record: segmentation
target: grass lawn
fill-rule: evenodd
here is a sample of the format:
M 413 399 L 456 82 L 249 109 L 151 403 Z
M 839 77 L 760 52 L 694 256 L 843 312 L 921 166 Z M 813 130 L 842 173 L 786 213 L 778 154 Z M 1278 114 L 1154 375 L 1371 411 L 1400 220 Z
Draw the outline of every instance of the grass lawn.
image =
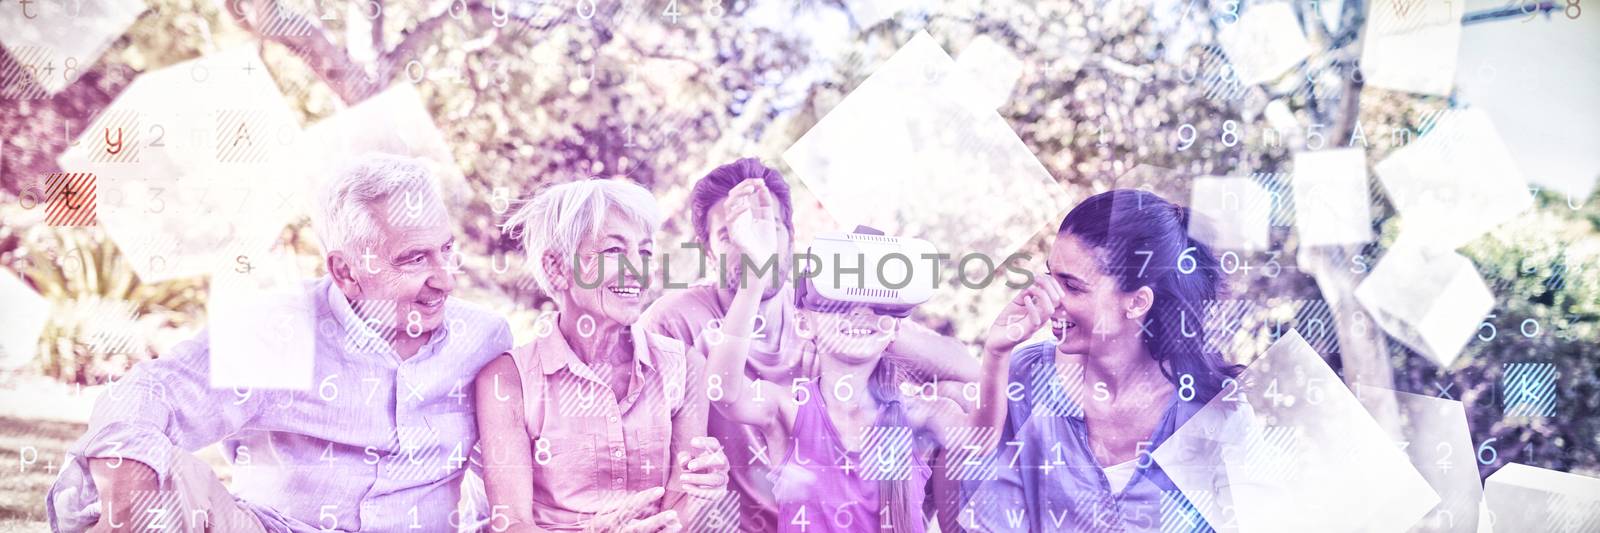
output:
M 79 423 L 19 419 L 0 415 L 0 468 L 5 474 L 0 476 L 0 533 L 48 531 L 45 514 L 45 496 L 53 483 L 68 448 L 86 429 L 86 425 Z M 214 445 L 195 454 L 208 462 L 223 480 L 227 480 L 227 465 Z M 31 464 L 23 464 L 24 459 L 32 460 Z
M 0 465 L 7 474 L 0 476 L 0 532 L 47 530 L 44 498 L 55 478 L 67 449 L 86 429 L 86 425 L 64 422 L 25 420 L 0 416 Z M 32 464 L 25 464 L 23 460 L 31 460 Z

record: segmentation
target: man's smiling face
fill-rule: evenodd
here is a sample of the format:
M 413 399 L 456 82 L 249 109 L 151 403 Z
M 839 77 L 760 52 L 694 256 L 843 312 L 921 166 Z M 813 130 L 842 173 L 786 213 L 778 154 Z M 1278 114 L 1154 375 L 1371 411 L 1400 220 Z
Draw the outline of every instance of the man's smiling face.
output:
M 448 217 L 437 223 L 411 225 L 394 223 L 384 213 L 397 213 L 390 208 L 409 208 L 400 196 L 394 195 L 371 206 L 378 235 L 370 248 L 345 251 L 341 254 L 348 266 L 349 280 L 340 280 L 340 288 L 353 303 L 365 301 L 395 302 L 394 324 L 397 330 L 420 336 L 430 333 L 442 324 L 444 303 L 454 289 L 453 272 L 459 263 L 454 251 L 455 241 Z M 444 211 L 442 203 L 436 197 L 424 201 L 434 203 L 423 208 Z

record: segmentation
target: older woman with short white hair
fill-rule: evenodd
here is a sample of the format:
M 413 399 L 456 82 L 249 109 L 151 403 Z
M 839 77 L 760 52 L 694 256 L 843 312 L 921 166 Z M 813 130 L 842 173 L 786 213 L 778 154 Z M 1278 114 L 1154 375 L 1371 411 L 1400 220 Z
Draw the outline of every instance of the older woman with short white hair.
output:
M 686 353 L 682 342 L 631 327 L 642 313 L 654 233 L 660 224 L 660 213 L 651 194 L 632 182 L 596 179 L 553 185 L 522 206 L 504 226 L 519 233 L 537 285 L 559 305 L 550 328 L 543 318 L 533 341 L 493 360 L 479 374 L 476 385 L 477 422 L 484 453 L 484 478 L 496 531 L 586 530 L 639 532 L 677 531 L 703 503 L 724 493 L 728 466 L 716 440 L 705 436 L 706 397 L 698 383 L 704 359 Z

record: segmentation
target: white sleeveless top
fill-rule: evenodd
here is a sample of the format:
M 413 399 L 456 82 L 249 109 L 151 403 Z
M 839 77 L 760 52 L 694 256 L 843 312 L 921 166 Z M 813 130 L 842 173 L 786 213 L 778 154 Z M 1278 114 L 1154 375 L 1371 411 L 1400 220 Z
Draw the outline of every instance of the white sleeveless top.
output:
M 1137 459 L 1130 459 L 1128 461 L 1102 469 L 1110 485 L 1110 491 L 1113 493 L 1119 493 L 1124 489 L 1131 479 L 1136 470 L 1136 463 Z

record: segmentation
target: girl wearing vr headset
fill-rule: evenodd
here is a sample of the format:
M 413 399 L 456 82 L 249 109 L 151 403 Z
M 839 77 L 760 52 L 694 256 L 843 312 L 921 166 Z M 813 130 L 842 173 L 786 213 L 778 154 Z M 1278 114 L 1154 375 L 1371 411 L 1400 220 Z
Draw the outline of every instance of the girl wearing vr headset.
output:
M 779 507 L 777 528 L 781 531 L 925 531 L 923 502 L 931 471 L 925 460 L 934 447 L 943 447 L 950 429 L 975 426 L 997 428 L 1004 415 L 1003 384 L 1008 353 L 984 362 L 983 402 L 970 414 L 949 398 L 903 394 L 899 386 L 907 380 L 884 353 L 915 305 L 887 305 L 824 298 L 813 280 L 837 280 L 824 262 L 820 272 L 812 271 L 797 278 L 795 331 L 815 353 L 815 371 L 785 384 L 751 378 L 745 369 L 751 339 L 735 332 L 734 324 L 753 324 L 763 284 L 772 280 L 741 283 L 725 317 L 722 338 L 708 343 L 707 394 L 713 405 L 728 419 L 759 428 L 769 446 L 765 454 L 772 465 L 773 494 Z M 742 250 L 763 250 L 771 229 L 761 225 L 770 219 L 770 196 L 754 193 L 730 205 L 731 236 Z

